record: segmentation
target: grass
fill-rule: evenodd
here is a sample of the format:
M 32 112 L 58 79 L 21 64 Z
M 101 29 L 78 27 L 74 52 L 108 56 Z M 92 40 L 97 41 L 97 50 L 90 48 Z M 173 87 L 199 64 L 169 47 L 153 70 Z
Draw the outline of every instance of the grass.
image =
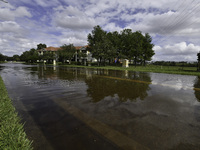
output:
M 32 142 L 28 139 L 26 134 L 23 128 L 23 124 L 20 121 L 20 119 L 17 114 L 8 95 L 8 94 L 2 79 L 0 75 L 0 149 L 3 150 L 32 150 Z
M 138 67 L 132 66 L 128 66 L 130 67 L 126 68 L 119 66 L 99 66 L 101 67 L 95 66 L 89 66 L 73 65 L 61 65 L 64 66 L 74 67 L 91 68 L 107 69 L 116 70 L 124 70 L 133 71 L 146 72 L 163 73 L 174 74 L 187 75 L 191 75 L 200 76 L 200 72 L 198 72 L 196 67 L 190 67 L 174 66 L 166 66 L 150 65 L 145 66 L 147 67 L 141 66 L 136 66 Z

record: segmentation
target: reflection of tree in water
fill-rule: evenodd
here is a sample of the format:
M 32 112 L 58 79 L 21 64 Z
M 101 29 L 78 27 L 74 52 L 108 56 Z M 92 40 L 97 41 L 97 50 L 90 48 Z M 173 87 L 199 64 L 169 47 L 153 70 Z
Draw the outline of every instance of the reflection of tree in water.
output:
M 194 91 L 194 93 L 198 102 L 200 102 L 200 89 L 199 91 L 200 87 L 200 76 L 197 76 L 195 80 L 194 87 Z M 199 105 L 195 105 L 194 108 L 194 115 L 197 121 L 200 122 L 200 106 Z M 195 89 L 195 88 L 199 88 L 197 89 Z
M 195 80 L 194 87 L 195 88 L 199 88 L 200 89 L 200 76 L 197 76 Z M 195 90 L 194 89 L 194 93 L 198 101 L 200 102 L 200 90 Z
M 79 80 L 83 80 L 84 82 L 85 78 L 85 72 L 80 69 L 75 68 L 59 67 L 55 68 L 57 67 L 44 67 L 42 66 L 37 68 L 38 74 L 39 79 L 58 79 L 72 81 Z
M 110 96 L 114 97 L 115 94 L 117 94 L 119 98 L 120 101 L 124 102 L 128 100 L 134 101 L 138 98 L 142 99 L 143 101 L 145 97 L 148 96 L 147 92 L 150 88 L 148 83 L 139 83 L 134 80 L 138 80 L 141 78 L 143 81 L 144 77 L 146 82 L 151 82 L 151 79 L 149 75 L 148 74 L 136 73 L 131 73 L 131 79 L 133 79 L 134 81 L 126 80 L 121 79 L 121 80 L 114 78 L 107 78 L 103 76 L 93 76 L 92 78 L 88 79 L 85 81 L 88 86 L 88 90 L 87 91 L 89 96 L 92 97 L 93 101 L 96 102 L 97 102 L 103 99 L 108 96 Z

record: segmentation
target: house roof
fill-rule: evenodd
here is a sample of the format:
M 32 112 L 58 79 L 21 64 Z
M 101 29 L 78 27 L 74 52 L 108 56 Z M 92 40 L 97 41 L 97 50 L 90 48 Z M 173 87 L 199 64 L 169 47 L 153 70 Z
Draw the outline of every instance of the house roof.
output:
M 53 47 L 52 46 L 42 49 L 38 50 L 40 51 L 44 51 L 42 50 L 49 51 L 57 51 L 61 49 L 60 47 Z M 89 47 L 87 45 L 85 46 L 78 46 L 74 47 L 77 49 L 75 50 L 79 50 L 84 47 L 86 47 L 84 48 Z
M 77 51 L 78 50 L 81 49 L 83 47 L 87 48 L 89 46 L 87 45 L 85 46 L 77 46 L 75 47 Z
M 45 49 L 45 50 L 50 51 L 57 51 L 61 48 L 57 47 L 48 47 L 46 48 Z

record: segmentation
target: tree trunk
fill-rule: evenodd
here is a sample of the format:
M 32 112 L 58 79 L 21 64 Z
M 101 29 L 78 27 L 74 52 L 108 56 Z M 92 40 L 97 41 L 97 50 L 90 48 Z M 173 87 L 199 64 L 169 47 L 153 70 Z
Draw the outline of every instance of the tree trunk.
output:
M 145 58 L 143 62 L 145 67 L 146 67 L 146 63 Z
M 135 57 L 134 62 L 136 68 L 137 58 L 138 57 Z
M 99 66 L 101 66 L 102 58 L 100 56 L 99 61 Z

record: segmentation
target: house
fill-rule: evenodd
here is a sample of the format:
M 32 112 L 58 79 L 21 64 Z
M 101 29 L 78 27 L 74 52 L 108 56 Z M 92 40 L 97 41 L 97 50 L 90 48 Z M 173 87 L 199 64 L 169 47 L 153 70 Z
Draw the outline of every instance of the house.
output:
M 85 46 L 78 46 L 74 47 L 76 48 L 76 51 L 73 59 L 72 60 L 76 62 L 82 62 L 86 63 L 87 61 L 94 62 L 97 60 L 93 58 L 92 59 L 92 55 L 87 49 L 88 46 L 87 45 Z M 49 47 L 38 50 L 38 53 L 41 57 L 44 53 L 49 52 L 56 54 L 57 51 L 61 49 L 62 48 L 56 47 L 51 47 L 53 46 Z M 79 56 L 80 52 L 81 53 L 86 55 L 83 55 Z
M 49 47 L 38 50 L 38 54 L 41 56 L 42 55 L 46 52 L 48 51 L 49 52 L 55 53 L 61 48 L 57 47 L 51 47 L 53 46 Z
M 87 50 L 87 47 L 89 46 L 78 46 L 76 47 L 75 47 L 77 51 L 75 54 L 75 59 L 74 57 L 75 62 L 89 62 L 87 61 L 91 62 L 94 62 L 95 60 L 96 59 L 92 58 L 92 56 L 91 52 Z M 81 53 L 86 55 L 85 56 L 83 55 L 81 56 L 77 55 Z

